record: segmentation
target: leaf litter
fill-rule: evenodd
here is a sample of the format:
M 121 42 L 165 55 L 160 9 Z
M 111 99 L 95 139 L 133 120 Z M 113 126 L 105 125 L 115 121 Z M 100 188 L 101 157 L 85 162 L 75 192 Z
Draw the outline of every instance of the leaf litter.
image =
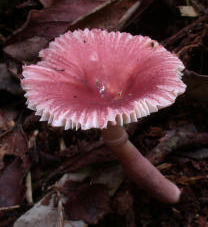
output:
M 191 5 L 197 13 L 198 17 L 186 17 L 180 14 L 178 6 L 185 6 L 187 2 L 181 0 L 173 2 L 167 0 L 143 1 L 57 1 L 23 1 L 16 1 L 16 9 L 13 4 L 8 15 L 24 12 L 25 20 L 16 16 L 17 22 L 16 29 L 0 17 L 0 28 L 1 62 L 7 65 L 11 78 L 1 82 L 0 142 L 0 160 L 1 164 L 0 181 L 0 216 L 0 226 L 21 226 L 32 226 L 31 217 L 24 216 L 23 212 L 29 208 L 37 210 L 32 215 L 39 221 L 39 215 L 43 214 L 41 226 L 55 226 L 58 222 L 60 226 L 79 226 L 194 226 L 207 227 L 208 205 L 207 131 L 208 127 L 207 117 L 208 112 L 207 99 L 207 53 L 208 42 L 206 1 L 190 1 Z M 136 185 L 126 178 L 123 173 L 116 172 L 115 168 L 102 168 L 103 163 L 107 166 L 117 165 L 116 159 L 103 144 L 98 130 L 91 130 L 84 132 L 64 131 L 51 128 L 43 122 L 39 122 L 39 118 L 25 108 L 23 94 L 16 79 L 21 77 L 21 68 L 22 64 L 38 61 L 37 52 L 45 47 L 50 40 L 69 29 L 75 29 L 85 27 L 99 27 L 110 30 L 120 30 L 138 34 L 148 35 L 158 40 L 168 49 L 175 52 L 184 62 L 186 66 L 184 80 L 188 86 L 186 94 L 179 98 L 174 105 L 127 127 L 132 141 L 158 168 L 168 178 L 177 184 L 183 190 L 180 204 L 170 205 L 160 203 L 151 198 Z M 31 170 L 31 189 L 35 205 L 31 205 L 27 200 L 25 183 L 27 172 Z M 92 175 L 80 173 L 80 169 L 90 167 Z M 0 11 L 5 7 L 9 8 L 8 2 L 4 0 L 4 5 L 0 4 Z M 65 176 L 65 185 L 56 183 Z M 5 71 L 1 71 L 2 78 L 8 78 Z M 99 176 L 99 169 L 103 174 L 102 180 L 98 180 Z M 82 176 L 79 180 L 73 174 Z M 8 118 L 14 108 L 12 117 Z M 3 12 L 3 18 L 8 16 Z M 67 219 L 82 219 L 74 221 Z M 21 121 L 17 116 L 21 116 Z

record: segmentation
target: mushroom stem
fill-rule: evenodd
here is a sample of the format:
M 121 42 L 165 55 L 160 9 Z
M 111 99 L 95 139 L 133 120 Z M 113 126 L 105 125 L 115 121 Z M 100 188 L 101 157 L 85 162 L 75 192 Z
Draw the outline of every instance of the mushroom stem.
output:
M 181 191 L 177 186 L 162 175 L 158 169 L 146 158 L 141 154 L 138 150 L 128 139 L 128 135 L 126 131 L 120 126 L 110 126 L 106 129 L 102 130 L 103 139 L 107 146 L 109 146 L 111 150 L 115 153 L 124 169 L 130 178 L 148 193 L 153 197 L 162 202 L 167 203 L 175 203 L 179 202 L 180 198 Z

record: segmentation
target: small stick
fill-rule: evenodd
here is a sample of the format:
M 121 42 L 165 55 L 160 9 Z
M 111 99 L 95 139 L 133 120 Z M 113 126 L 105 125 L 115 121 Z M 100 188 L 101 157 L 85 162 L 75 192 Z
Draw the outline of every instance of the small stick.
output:
M 25 180 L 26 184 L 26 196 L 25 194 L 27 202 L 31 205 L 33 204 L 32 189 L 32 183 L 31 176 L 31 172 L 29 171 L 26 176 L 26 182 Z
M 16 209 L 20 208 L 20 205 L 14 205 L 12 206 L 6 207 L 2 207 L 0 208 L 0 212 L 9 210 Z

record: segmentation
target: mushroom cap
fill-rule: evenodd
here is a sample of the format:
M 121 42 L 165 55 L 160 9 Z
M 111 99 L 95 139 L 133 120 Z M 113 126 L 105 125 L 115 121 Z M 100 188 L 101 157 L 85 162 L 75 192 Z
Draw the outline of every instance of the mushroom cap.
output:
M 86 30 L 77 30 L 73 32 L 69 31 L 52 41 L 47 49 L 42 50 L 39 55 L 43 59 L 35 65 L 23 66 L 23 75 L 24 79 L 21 82 L 22 88 L 26 91 L 25 96 L 27 99 L 28 108 L 36 111 L 36 115 L 42 116 L 40 120 L 47 121 L 53 126 L 63 126 L 67 129 L 83 129 L 98 128 L 102 129 L 107 127 L 108 121 L 115 125 L 121 125 L 132 122 L 136 122 L 137 119 L 148 115 L 174 103 L 176 97 L 184 92 L 186 87 L 181 78 L 184 65 L 176 55 L 168 51 L 162 46 L 150 38 L 139 35 L 135 36 L 124 32 L 108 32 L 104 30 L 96 29 Z

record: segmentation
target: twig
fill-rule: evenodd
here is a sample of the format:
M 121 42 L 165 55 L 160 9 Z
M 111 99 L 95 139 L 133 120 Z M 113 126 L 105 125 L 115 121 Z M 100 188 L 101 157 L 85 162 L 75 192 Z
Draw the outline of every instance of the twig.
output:
M 120 20 L 119 19 L 118 25 L 117 25 L 115 30 L 122 30 L 130 19 L 132 18 L 132 14 L 134 14 L 138 9 L 141 3 L 139 0 L 138 2 L 137 2 L 130 7 L 128 11 L 124 14 Z
M 189 51 L 194 48 L 198 48 L 202 45 L 198 44 L 190 44 L 192 45 L 184 46 L 184 47 L 180 49 L 181 50 L 177 52 L 177 56 L 179 57 L 185 52 Z
M 27 202 L 31 205 L 33 204 L 32 189 L 31 173 L 30 171 L 29 171 L 26 176 L 26 182 L 25 180 L 26 184 L 26 194 L 25 194 Z
M 190 32 L 197 27 L 202 26 L 202 22 L 208 20 L 208 15 L 207 15 L 199 17 L 196 21 L 195 21 L 191 24 L 188 25 L 182 29 L 177 33 L 172 36 L 161 43 L 163 45 L 166 47 L 170 45 L 174 45 L 172 44 L 177 40 L 178 40 L 182 38 L 186 35 L 190 33 Z
M 208 13 L 208 10 L 202 5 L 195 0 L 191 0 L 191 2 L 193 6 L 197 11 L 201 13 L 206 14 Z
M 208 179 L 208 175 L 203 176 L 199 175 L 199 176 L 190 177 L 186 178 L 188 177 L 183 177 L 178 180 L 177 179 L 177 183 L 183 184 L 184 185 L 195 184 L 196 182 L 197 181 L 205 179 Z
M 148 152 L 146 156 L 149 161 L 156 165 L 162 162 L 166 156 L 173 152 L 173 151 L 184 148 L 192 148 L 201 147 L 207 145 L 208 145 L 208 133 L 199 133 L 193 129 L 189 128 L 186 126 L 179 128 L 175 130 L 168 131 L 166 135 L 164 136 L 160 142 L 155 148 Z
M 1 134 L 0 133 L 0 138 L 4 137 L 6 135 L 14 130 L 16 126 L 14 126 L 14 127 L 6 131 Z
M 185 70 L 184 71 L 184 77 L 190 78 L 191 77 L 195 78 L 195 79 L 199 78 L 202 79 L 206 79 L 204 80 L 208 81 L 208 75 L 203 75 L 187 69 Z
M 20 205 L 12 205 L 14 206 L 4 207 L 0 207 L 0 212 L 4 211 L 13 210 L 11 209 L 16 209 L 20 208 Z

